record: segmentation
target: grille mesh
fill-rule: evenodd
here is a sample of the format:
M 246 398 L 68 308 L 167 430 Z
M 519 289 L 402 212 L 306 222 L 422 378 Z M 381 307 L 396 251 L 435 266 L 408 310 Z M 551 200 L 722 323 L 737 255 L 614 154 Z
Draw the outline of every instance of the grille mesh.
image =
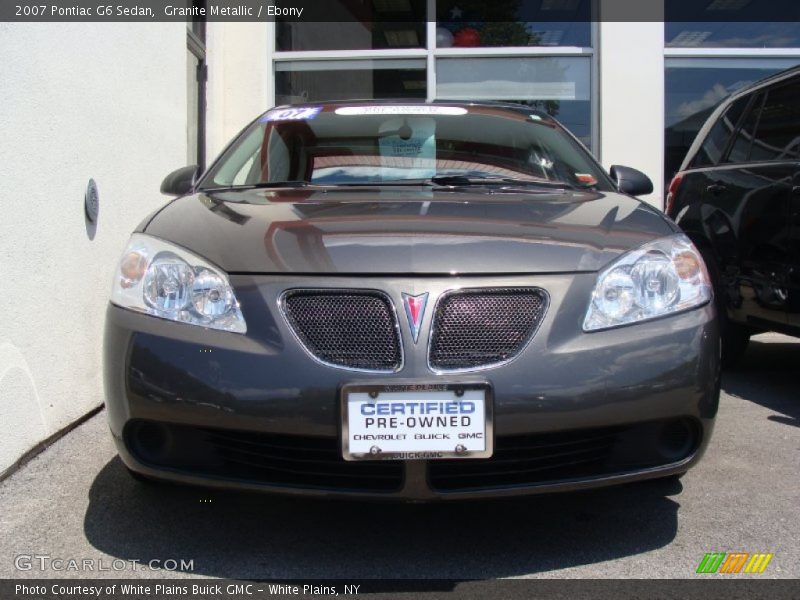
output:
M 398 369 L 402 363 L 402 354 L 395 312 L 389 300 L 379 292 L 347 291 L 300 291 L 290 293 L 284 300 L 285 313 L 291 326 L 309 352 L 324 362 L 338 367 L 380 372 L 390 372 Z
M 544 312 L 545 298 L 540 291 L 532 289 L 497 289 L 493 290 L 465 290 L 444 296 L 437 304 L 429 353 L 429 362 L 432 367 L 441 370 L 461 370 L 488 366 L 506 361 L 517 355 L 532 336 Z
M 404 470 L 401 461 L 363 461 L 349 462 L 342 459 L 338 437 L 318 437 L 197 427 L 140 420 L 133 420 L 126 425 L 125 436 L 129 448 L 142 462 L 191 474 L 240 480 L 260 484 L 310 489 L 325 489 L 335 491 L 390 492 L 401 489 Z M 161 452 L 143 452 L 142 432 L 155 425 L 165 429 L 171 441 Z
M 621 428 L 614 427 L 603 429 L 497 437 L 494 456 L 487 459 L 430 461 L 429 466 L 430 485 L 436 490 L 445 491 L 480 488 L 499 488 L 516 485 L 529 485 L 544 482 L 599 475 L 610 471 L 604 468 L 611 456 Z
M 493 457 L 483 459 L 466 460 L 456 459 L 435 460 L 428 463 L 430 485 L 435 490 L 445 492 L 481 489 L 494 489 L 541 484 L 621 473 L 672 464 L 685 459 L 695 452 L 702 438 L 702 430 L 695 419 L 682 418 L 675 420 L 659 420 L 628 425 L 557 432 L 546 432 L 496 437 Z M 664 436 L 670 436 L 681 431 L 681 447 L 663 447 Z

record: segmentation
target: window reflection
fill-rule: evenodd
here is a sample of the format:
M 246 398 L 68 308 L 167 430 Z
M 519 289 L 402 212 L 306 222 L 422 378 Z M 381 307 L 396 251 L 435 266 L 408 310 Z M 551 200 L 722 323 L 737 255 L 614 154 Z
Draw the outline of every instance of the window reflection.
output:
M 751 147 L 756 125 L 765 99 L 765 94 L 762 92 L 753 99 L 747 98 L 743 98 L 740 102 L 750 101 L 751 103 L 749 112 L 741 124 L 738 132 L 727 158 L 726 162 L 744 162 L 749 159 Z
M 326 0 L 325 12 L 331 22 L 303 22 L 276 20 L 276 51 L 302 51 L 321 50 L 426 48 L 426 0 Z
M 720 161 L 729 143 L 731 137 L 750 100 L 748 96 L 738 100 L 731 105 L 713 127 L 704 141 L 691 166 L 696 167 L 715 165 Z
M 728 48 L 779 48 L 800 47 L 800 24 L 795 22 L 776 23 L 754 22 L 669 22 L 665 24 L 665 41 L 667 47 Z
M 796 59 L 668 59 L 666 63 L 665 84 L 665 181 L 669 181 L 678 170 L 691 144 L 704 123 L 721 101 L 736 91 L 776 72 L 792 67 L 800 62 Z
M 276 105 L 300 103 L 319 100 L 408 98 L 425 99 L 427 92 L 425 59 L 390 59 L 386 60 L 299 61 L 277 62 L 275 75 Z
M 443 58 L 437 60 L 437 99 L 466 100 L 491 100 L 521 103 L 546 112 L 560 121 L 587 146 L 591 148 L 590 59 L 585 57 L 533 57 L 529 58 Z
M 769 90 L 758 118 L 748 160 L 780 160 L 800 158 L 800 107 L 797 100 L 800 95 L 800 82 L 794 81 Z
M 520 0 L 438 0 L 436 4 L 437 21 L 436 44 L 438 48 L 457 47 L 527 46 L 568 46 L 591 47 L 590 23 L 591 19 L 591 0 L 543 0 L 535 2 Z

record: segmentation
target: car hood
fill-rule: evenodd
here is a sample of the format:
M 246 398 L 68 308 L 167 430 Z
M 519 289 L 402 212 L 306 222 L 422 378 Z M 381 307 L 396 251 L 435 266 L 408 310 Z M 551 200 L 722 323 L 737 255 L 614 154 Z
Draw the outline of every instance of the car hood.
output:
M 597 271 L 619 255 L 650 240 L 672 233 L 675 229 L 657 210 L 633 198 L 617 193 L 553 190 L 541 191 L 482 188 L 444 189 L 387 186 L 355 188 L 246 189 L 199 193 L 174 200 L 157 213 L 144 228 L 147 233 L 181 245 L 232 273 L 359 274 L 504 274 Z

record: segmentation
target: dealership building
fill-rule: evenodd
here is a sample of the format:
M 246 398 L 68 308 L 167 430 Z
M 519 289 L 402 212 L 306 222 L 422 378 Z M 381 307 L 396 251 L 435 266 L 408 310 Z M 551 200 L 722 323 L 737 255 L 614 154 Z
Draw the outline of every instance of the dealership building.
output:
M 7 471 L 38 446 L 103 404 L 101 349 L 104 317 L 113 269 L 132 229 L 167 199 L 158 192 L 164 174 L 186 164 L 207 164 L 244 125 L 272 105 L 338 99 L 491 100 L 522 103 L 554 115 L 596 155 L 603 165 L 622 164 L 642 170 L 654 181 L 655 192 L 643 199 L 661 208 L 665 189 L 701 125 L 719 102 L 733 91 L 770 74 L 800 64 L 800 23 L 765 19 L 765 4 L 779 15 L 781 1 L 741 0 L 696 0 L 680 13 L 656 1 L 659 19 L 612 21 L 609 15 L 621 15 L 629 0 L 326 0 L 327 23 L 288 20 L 275 22 L 0 23 L 0 106 L 0 170 L 5 186 L 0 267 L 9 312 L 0 330 L 0 472 Z M 98 217 L 86 216 L 85 199 L 90 179 L 96 182 Z

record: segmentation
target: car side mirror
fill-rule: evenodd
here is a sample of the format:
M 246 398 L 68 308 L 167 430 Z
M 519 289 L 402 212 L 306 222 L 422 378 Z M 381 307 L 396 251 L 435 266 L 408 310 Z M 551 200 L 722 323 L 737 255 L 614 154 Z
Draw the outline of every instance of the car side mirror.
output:
M 174 196 L 181 196 L 191 191 L 199 173 L 199 167 L 196 165 L 190 165 L 176 170 L 167 175 L 163 181 L 160 189 L 161 193 Z
M 610 176 L 616 181 L 618 189 L 622 192 L 634 196 L 638 196 L 652 193 L 654 189 L 653 184 L 649 177 L 640 171 L 629 167 L 617 165 L 613 165 L 610 169 Z

